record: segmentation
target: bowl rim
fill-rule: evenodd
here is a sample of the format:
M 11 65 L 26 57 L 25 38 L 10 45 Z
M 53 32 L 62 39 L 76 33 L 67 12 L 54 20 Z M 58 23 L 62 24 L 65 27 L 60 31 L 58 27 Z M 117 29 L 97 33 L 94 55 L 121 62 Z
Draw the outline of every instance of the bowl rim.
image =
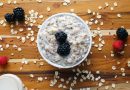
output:
M 5 74 L 4 74 L 0 76 L 2 78 L 6 77 L 11 78 L 16 82 L 18 89 L 19 90 L 24 90 L 22 80 L 17 76 L 13 74 L 7 74 L 9 73 Z
M 65 68 L 65 69 L 69 68 L 73 68 L 73 67 L 77 66 L 86 59 L 91 49 L 92 45 L 92 35 L 90 29 L 83 19 L 80 18 L 80 17 L 73 13 L 58 13 L 56 14 L 55 14 L 46 19 L 42 24 L 38 32 L 37 37 L 37 44 L 38 50 L 43 59 L 49 64 L 55 67 L 60 68 Z M 48 21 L 54 17 L 59 16 L 61 15 L 68 15 L 74 17 L 75 17 L 81 21 L 84 25 L 84 26 L 86 29 L 87 31 L 88 29 L 88 32 L 90 39 L 89 47 L 86 54 L 85 55 L 83 59 L 79 61 L 75 64 L 71 66 L 64 66 L 54 63 L 49 60 L 42 54 L 42 49 L 41 51 L 40 46 L 38 42 L 39 42 L 39 35 L 42 30 L 42 29 L 44 26 L 45 25 L 46 25 Z

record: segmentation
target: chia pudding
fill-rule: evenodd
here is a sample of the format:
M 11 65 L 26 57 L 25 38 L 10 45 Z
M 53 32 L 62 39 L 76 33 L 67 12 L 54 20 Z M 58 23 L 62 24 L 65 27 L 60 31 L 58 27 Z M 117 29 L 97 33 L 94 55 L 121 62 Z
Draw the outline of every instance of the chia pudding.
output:
M 87 26 L 83 21 L 82 19 L 81 19 L 77 16 L 73 14 L 63 13 L 60 14 L 54 15 L 45 21 L 39 31 L 37 39 L 38 39 L 37 44 L 38 44 L 38 48 L 42 57 L 52 63 L 64 68 L 65 67 L 72 67 L 77 65 L 83 61 L 87 56 L 90 50 L 91 46 L 91 40 L 92 42 L 90 31 Z M 63 32 L 67 35 L 67 39 L 66 39 L 69 44 L 70 48 L 70 53 L 69 51 L 68 55 L 64 56 L 58 54 L 57 51 L 59 45 L 57 41 L 55 36 L 57 32 Z

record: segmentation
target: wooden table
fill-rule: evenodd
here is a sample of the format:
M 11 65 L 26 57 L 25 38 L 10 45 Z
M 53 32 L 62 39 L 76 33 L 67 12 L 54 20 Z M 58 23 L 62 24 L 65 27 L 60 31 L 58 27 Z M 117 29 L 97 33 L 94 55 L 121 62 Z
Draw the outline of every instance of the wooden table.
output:
M 74 68 L 74 69 L 78 68 L 90 71 L 94 74 L 95 77 L 98 76 L 97 71 L 100 71 L 99 77 L 100 75 L 104 80 L 105 78 L 105 83 L 102 85 L 110 85 L 110 87 L 112 83 L 125 83 L 125 82 L 130 80 L 130 69 L 127 65 L 128 59 L 129 61 L 130 52 L 129 47 L 130 49 L 130 36 L 128 39 L 128 43 L 127 41 L 128 46 L 126 46 L 124 50 L 125 51 L 124 55 L 111 57 L 112 45 L 113 41 L 117 40 L 115 39 L 113 35 L 109 35 L 109 32 L 115 32 L 115 31 L 118 27 L 123 26 L 129 31 L 130 27 L 130 1 L 128 0 L 72 0 L 70 5 L 66 6 L 62 6 L 62 0 L 45 0 L 41 3 L 36 2 L 36 0 L 17 0 L 17 4 L 7 4 L 7 0 L 1 0 L 4 4 L 0 9 L 0 20 L 4 19 L 4 14 L 9 13 L 7 12 L 12 12 L 13 8 L 18 7 L 18 6 L 23 7 L 27 15 L 29 10 L 34 10 L 38 12 L 44 16 L 43 19 L 37 19 L 37 22 L 33 25 L 32 29 L 36 35 L 34 35 L 36 38 L 38 30 L 37 26 L 42 23 L 45 19 L 52 15 L 56 13 L 63 12 L 69 12 L 73 10 L 74 8 L 74 12 L 84 20 L 86 21 L 96 17 L 91 14 L 88 14 L 87 11 L 89 9 L 102 15 L 102 18 L 98 21 L 103 21 L 104 25 L 96 24 L 91 25 L 91 30 L 94 30 L 98 28 L 96 27 L 100 27 L 102 32 L 103 32 L 103 40 L 104 38 L 106 44 L 103 47 L 102 51 L 98 51 L 98 49 L 94 47 L 92 47 L 91 52 L 93 53 L 88 56 L 88 61 L 92 62 L 90 64 L 84 61 L 84 66 L 79 66 Z M 74 77 L 75 73 L 72 73 L 72 69 L 68 69 L 66 70 L 55 68 L 43 61 L 37 49 L 36 44 L 35 42 L 30 42 L 32 41 L 28 40 L 24 43 L 23 43 L 18 39 L 14 36 L 26 36 L 27 32 L 29 31 L 25 29 L 29 26 L 23 24 L 15 26 L 14 27 L 15 30 L 17 30 L 21 27 L 24 28 L 24 32 L 18 32 L 18 34 L 14 35 L 10 34 L 10 26 L 8 23 L 6 26 L 0 25 L 0 36 L 3 36 L 3 40 L 1 42 L 0 40 L 0 44 L 2 44 L 4 48 L 4 51 L 0 51 L 0 56 L 6 56 L 10 57 L 10 60 L 8 64 L 4 67 L 0 66 L 0 74 L 8 73 L 12 73 L 18 75 L 23 81 L 26 87 L 30 90 L 34 88 L 36 89 L 34 90 L 63 90 L 62 88 L 58 88 L 58 86 L 61 82 L 59 79 L 58 82 L 54 87 L 50 87 L 50 82 L 53 78 L 55 70 L 60 72 L 60 77 L 64 78 L 65 80 L 70 76 Z M 86 80 L 83 82 L 77 81 L 77 84 L 72 88 L 93 87 L 98 86 L 99 81 L 96 81 Z M 130 86 L 127 84 L 120 84 L 117 90 L 129 90 Z M 13 48 L 13 44 L 16 44 L 17 46 L 22 48 L 22 51 L 20 52 Z M 46 81 L 45 79 L 41 82 L 37 82 L 37 77 L 47 77 Z M 25 63 L 24 65 L 20 62 L 24 59 L 21 58 L 25 58 L 30 62 L 26 65 Z M 126 76 L 124 78 L 122 75 L 121 68 L 125 68 L 125 72 Z M 97 87 L 92 89 L 97 90 L 104 90 L 104 87 Z M 7 49 L 5 49 L 5 44 L 10 44 L 10 47 Z M 118 6 L 116 7 L 113 6 L 114 1 L 118 3 Z M 105 8 L 105 2 L 109 2 L 109 6 Z M 97 37 L 93 39 L 93 40 L 98 43 L 98 37 Z M 51 7 L 51 11 L 47 12 L 47 7 Z M 34 74 L 34 78 L 30 78 L 29 76 L 30 74 Z M 112 70 L 112 66 L 116 66 L 116 70 Z M 100 10 L 98 9 L 99 5 L 100 6 L 104 7 Z M 117 14 L 121 14 L 122 17 L 117 17 Z M 42 61 L 44 64 L 43 66 L 39 66 Z M 114 8 L 114 10 L 110 10 L 111 7 L 115 7 Z M 36 65 L 33 61 L 37 61 Z M 15 53 L 12 56 L 11 53 Z M 117 74 L 117 78 L 113 78 L 116 76 Z M 108 89 L 111 90 L 113 89 Z

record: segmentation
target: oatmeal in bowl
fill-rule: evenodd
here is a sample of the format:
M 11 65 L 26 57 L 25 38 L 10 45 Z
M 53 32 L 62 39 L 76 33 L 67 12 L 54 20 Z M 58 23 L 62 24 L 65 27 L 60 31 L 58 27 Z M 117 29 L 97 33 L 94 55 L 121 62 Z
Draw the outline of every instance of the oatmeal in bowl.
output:
M 46 61 L 50 64 L 56 67 L 61 68 L 71 68 L 78 65 L 83 61 L 85 60 L 89 53 L 91 48 L 92 40 L 91 34 L 90 30 L 88 26 L 81 18 L 74 14 L 70 13 L 59 13 L 54 15 L 53 15 L 46 20 L 42 25 L 38 33 L 37 39 L 37 43 L 38 49 L 41 55 L 44 59 Z

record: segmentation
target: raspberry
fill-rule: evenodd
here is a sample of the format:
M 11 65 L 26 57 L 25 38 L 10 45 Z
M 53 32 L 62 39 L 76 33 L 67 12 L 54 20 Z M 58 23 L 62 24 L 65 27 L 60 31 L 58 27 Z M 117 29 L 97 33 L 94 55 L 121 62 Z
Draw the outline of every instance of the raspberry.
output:
M 57 53 L 62 56 L 66 56 L 70 53 L 71 47 L 70 49 L 70 44 L 67 42 L 64 43 L 60 45 L 59 46 L 57 50 Z
M 67 34 L 62 31 L 60 31 L 56 33 L 55 36 L 55 37 L 59 44 L 61 44 L 65 43 L 67 38 Z
M 124 42 L 122 40 L 118 40 L 113 43 L 113 48 L 115 52 L 121 52 L 124 48 Z
M 6 21 L 10 23 L 10 22 L 14 22 L 15 21 L 14 18 L 14 14 L 8 13 L 4 15 L 6 16 L 5 17 Z
M 8 57 L 4 56 L 0 56 L 0 65 L 4 65 L 7 64 L 7 63 L 9 59 Z
M 125 40 L 128 36 L 128 31 L 127 33 L 126 29 L 122 28 L 118 28 L 116 32 L 118 39 L 123 40 Z
M 24 10 L 20 7 L 18 7 L 14 9 L 13 12 L 16 20 L 20 21 L 24 21 L 25 19 L 25 14 Z

